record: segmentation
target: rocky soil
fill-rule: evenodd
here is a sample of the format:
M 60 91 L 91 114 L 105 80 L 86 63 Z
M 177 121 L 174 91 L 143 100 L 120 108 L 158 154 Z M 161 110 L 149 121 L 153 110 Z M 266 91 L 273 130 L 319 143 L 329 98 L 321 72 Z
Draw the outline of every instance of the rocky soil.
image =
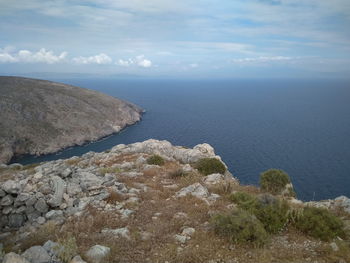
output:
M 38 155 L 56 152 L 67 147 L 95 140 L 119 131 L 123 128 L 140 120 L 142 109 L 128 102 L 90 90 L 48 81 L 16 77 L 0 77 L 0 163 L 8 163 L 14 155 L 29 154 Z
M 204 157 L 220 158 L 209 144 L 200 144 L 191 149 L 172 145 L 166 141 L 149 140 L 144 142 L 127 145 L 117 145 L 109 151 L 101 153 L 90 152 L 80 157 L 75 157 L 65 160 L 58 160 L 24 167 L 18 164 L 2 165 L 0 169 L 0 205 L 1 217 L 0 252 L 4 263 L 89 262 L 93 263 L 106 262 L 294 262 L 329 262 L 329 257 L 339 260 L 331 262 L 347 262 L 338 255 L 340 249 L 335 242 L 327 243 L 307 237 L 295 231 L 289 230 L 274 237 L 270 244 L 264 249 L 257 249 L 234 245 L 215 235 L 210 226 L 210 217 L 219 211 L 228 211 L 236 206 L 223 196 L 236 191 L 259 192 L 258 188 L 251 186 L 242 186 L 229 172 L 204 176 L 200 174 L 193 164 Z M 343 197 L 333 200 L 309 203 L 308 205 L 327 206 L 331 209 L 341 209 L 344 214 L 350 213 L 350 199 Z M 165 159 L 165 164 L 160 166 L 147 164 L 147 158 L 155 154 L 159 155 Z M 307 205 L 298 200 L 290 198 L 289 202 L 298 206 Z

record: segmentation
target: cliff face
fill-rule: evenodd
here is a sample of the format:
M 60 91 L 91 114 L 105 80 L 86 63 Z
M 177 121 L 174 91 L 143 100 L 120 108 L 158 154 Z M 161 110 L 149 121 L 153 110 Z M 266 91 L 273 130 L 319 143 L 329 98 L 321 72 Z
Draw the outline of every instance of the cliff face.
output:
M 92 141 L 119 131 L 123 128 L 140 120 L 142 109 L 128 102 L 90 90 L 48 81 L 16 77 L 0 77 L 0 162 L 7 163 L 14 155 L 27 154 L 37 155 L 55 152 L 70 146 L 83 144 L 88 141 Z

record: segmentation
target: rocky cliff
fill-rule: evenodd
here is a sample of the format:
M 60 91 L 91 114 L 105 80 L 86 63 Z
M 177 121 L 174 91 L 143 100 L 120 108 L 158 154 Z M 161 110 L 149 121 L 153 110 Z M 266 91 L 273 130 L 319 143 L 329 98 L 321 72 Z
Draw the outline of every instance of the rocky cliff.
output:
M 292 262 L 348 262 L 350 253 L 349 242 L 336 236 L 333 240 L 323 241 L 296 230 L 289 224 L 283 225 L 280 231 L 270 236 L 270 240 L 262 247 L 255 247 L 255 231 L 245 236 L 245 243 L 240 245 L 235 238 L 230 237 L 232 228 L 220 235 L 213 227 L 213 220 L 217 214 L 240 212 L 238 200 L 231 197 L 237 193 L 244 197 L 244 206 L 252 203 L 251 196 L 255 196 L 272 210 L 279 197 L 285 199 L 289 203 L 290 217 L 295 221 L 299 211 L 305 207 L 323 206 L 337 214 L 350 226 L 350 199 L 343 197 L 325 202 L 304 203 L 294 198 L 273 196 L 263 192 L 257 187 L 241 185 L 227 170 L 220 173 L 210 173 L 211 167 L 200 168 L 198 164 L 205 160 L 222 161 L 209 144 L 200 144 L 191 149 L 171 145 L 168 141 L 148 140 L 128 145 L 117 145 L 110 150 L 102 153 L 89 152 L 79 157 L 26 166 L 15 164 L 0 166 L 0 260 L 3 255 L 5 263 L 22 262 L 60 263 L 143 262 Z M 243 220 L 240 229 L 244 232 L 255 225 L 249 225 L 250 220 L 259 224 L 254 215 Z M 322 225 L 318 231 L 324 231 L 328 226 Z M 1 243 L 6 254 L 1 255 Z M 279 218 L 270 220 L 271 226 Z M 234 225 L 233 216 L 228 223 Z
M 48 81 L 16 77 L 0 77 L 0 163 L 7 163 L 15 155 L 27 154 L 38 155 L 55 152 L 67 147 L 75 145 L 80 145 L 86 142 L 95 140 L 119 131 L 123 128 L 140 120 L 142 109 L 128 102 L 90 90 Z

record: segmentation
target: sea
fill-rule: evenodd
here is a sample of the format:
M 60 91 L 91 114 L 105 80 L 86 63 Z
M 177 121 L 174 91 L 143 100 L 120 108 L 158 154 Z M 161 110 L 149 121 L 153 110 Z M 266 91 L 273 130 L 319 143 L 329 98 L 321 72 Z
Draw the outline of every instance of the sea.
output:
M 167 79 L 119 79 L 87 78 L 81 79 L 74 78 L 57 80 L 64 83 L 95 90 L 132 102 L 142 107 L 146 112 L 140 122 L 125 129 L 119 133 L 85 145 L 72 147 L 55 154 L 37 157 L 31 156 L 23 156 L 11 161 L 25 164 L 67 158 L 91 151 L 102 152 L 118 144 L 126 144 L 151 139 L 167 140 L 173 144 L 191 147 L 201 143 L 208 143 L 214 147 L 216 154 L 220 155 L 233 175 L 243 184 L 258 185 L 260 173 L 271 168 L 282 169 L 289 174 L 299 199 L 304 200 L 322 200 L 344 195 L 350 197 L 350 81 L 329 79 L 310 80 L 298 79 L 183 80 Z

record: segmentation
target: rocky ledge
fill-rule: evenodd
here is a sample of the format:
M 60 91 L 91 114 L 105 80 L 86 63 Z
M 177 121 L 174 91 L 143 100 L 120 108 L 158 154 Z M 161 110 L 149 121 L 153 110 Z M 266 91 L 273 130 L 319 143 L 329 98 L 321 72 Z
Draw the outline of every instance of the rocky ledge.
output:
M 75 145 L 80 145 L 86 142 L 93 141 L 119 131 L 125 127 L 139 121 L 141 117 L 142 109 L 128 102 L 90 90 L 48 81 L 16 77 L 0 77 L 0 163 L 8 163 L 13 156 L 25 154 L 38 155 L 56 152 L 64 148 Z
M 143 142 L 126 145 L 117 145 L 109 151 L 99 153 L 91 152 L 65 160 L 58 160 L 34 165 L 22 166 L 18 164 L 2 165 L 0 169 L 0 206 L 1 214 L 0 255 L 4 263 L 17 262 L 32 263 L 127 262 L 258 262 L 264 256 L 267 262 L 280 262 L 293 255 L 291 262 L 302 262 L 306 257 L 308 262 L 328 262 L 328 255 L 337 255 L 342 248 L 335 242 L 329 243 L 310 238 L 289 230 L 274 236 L 272 241 L 263 249 L 257 249 L 236 245 L 214 234 L 211 225 L 211 217 L 219 212 L 235 209 L 236 205 L 226 196 L 239 191 L 243 191 L 259 194 L 259 189 L 252 186 L 242 186 L 229 172 L 208 174 L 204 176 L 200 173 L 195 164 L 204 158 L 220 159 L 209 144 L 200 144 L 191 149 L 172 145 L 166 141 L 148 140 Z M 306 204 L 293 198 L 286 197 L 289 203 L 298 207 L 309 205 L 315 206 L 322 205 L 330 209 L 341 209 L 347 220 L 350 213 L 350 200 L 344 196 L 332 201 Z M 162 162 L 158 165 L 148 163 L 151 156 L 161 157 Z M 1 256 L 1 246 L 4 252 Z

